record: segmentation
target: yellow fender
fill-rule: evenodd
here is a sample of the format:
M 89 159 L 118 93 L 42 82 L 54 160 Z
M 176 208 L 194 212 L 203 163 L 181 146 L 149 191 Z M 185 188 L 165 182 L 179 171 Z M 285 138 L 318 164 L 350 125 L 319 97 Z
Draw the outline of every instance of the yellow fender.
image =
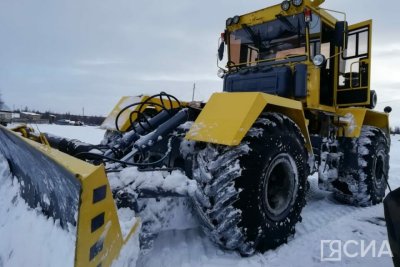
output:
M 242 92 L 238 93 L 214 93 L 209 100 L 187 134 L 185 139 L 230 146 L 235 146 L 239 144 L 262 112 L 268 111 L 281 113 L 291 118 L 299 127 L 305 138 L 308 151 L 312 155 L 312 148 L 309 136 L 306 120 L 304 114 L 302 103 L 298 101 L 263 93 L 253 92 Z
M 351 108 L 347 108 L 339 109 L 335 112 L 344 119 L 341 120 L 345 122 L 344 127 L 345 130 L 344 135 L 346 137 L 359 137 L 361 133 L 362 126 L 366 125 L 373 126 L 379 128 L 387 134 L 391 133 L 390 132 L 389 125 L 389 114 L 372 110 L 365 108 L 358 108 L 355 107 Z

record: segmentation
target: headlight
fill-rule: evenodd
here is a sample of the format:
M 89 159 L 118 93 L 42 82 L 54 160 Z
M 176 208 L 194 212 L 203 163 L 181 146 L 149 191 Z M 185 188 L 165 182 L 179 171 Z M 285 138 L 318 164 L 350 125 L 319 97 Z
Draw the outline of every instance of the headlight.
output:
M 219 69 L 217 73 L 217 76 L 220 78 L 224 78 L 225 75 L 225 71 L 223 69 Z
M 233 19 L 232 18 L 228 18 L 226 21 L 226 26 L 228 26 L 232 25 L 233 21 Z
M 281 4 L 281 9 L 284 11 L 288 11 L 290 8 L 290 1 L 285 0 L 285 2 L 284 0 Z
M 318 67 L 321 67 L 326 61 L 326 59 L 324 55 L 319 54 L 319 55 L 314 56 L 313 61 L 314 65 Z
M 303 4 L 303 0 L 292 0 L 292 4 L 297 7 L 299 7 Z
M 239 23 L 240 19 L 240 17 L 238 16 L 234 16 L 233 19 L 233 24 L 235 24 Z

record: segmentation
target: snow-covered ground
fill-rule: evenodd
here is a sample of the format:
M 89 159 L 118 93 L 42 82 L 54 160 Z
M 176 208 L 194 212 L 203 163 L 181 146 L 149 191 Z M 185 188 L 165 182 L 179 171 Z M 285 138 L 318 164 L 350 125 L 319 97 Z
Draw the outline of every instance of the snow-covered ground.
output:
M 44 124 L 29 124 L 34 130 L 55 135 L 72 139 L 77 139 L 84 142 L 93 143 L 99 143 L 103 138 L 104 134 L 104 130 L 102 130 L 98 127 L 90 126 L 78 126 L 66 125 Z M 11 128 L 18 124 L 11 124 L 7 128 Z
M 48 219 L 38 211 L 30 209 L 23 199 L 19 195 L 19 184 L 12 179 L 7 162 L 4 157 L 0 153 L 0 267 L 16 266 L 41 266 L 45 267 L 62 266 L 72 266 L 74 261 L 75 245 L 75 235 L 76 229 L 70 226 L 68 231 L 63 231 L 58 223 L 54 223 L 52 219 Z
M 153 249 L 145 254 L 140 255 L 136 265 L 141 267 L 166 266 L 230 266 L 273 266 L 277 267 L 298 266 L 357 266 L 361 267 L 384 266 L 392 266 L 391 259 L 385 252 L 379 257 L 380 252 L 387 251 L 385 246 L 387 238 L 382 205 L 365 208 L 358 208 L 339 204 L 327 193 L 318 190 L 316 176 L 310 177 L 311 187 L 306 206 L 302 212 L 303 221 L 297 225 L 295 237 L 286 244 L 275 250 L 247 258 L 242 258 L 236 253 L 223 251 L 212 244 L 204 234 L 197 228 L 185 230 L 170 230 L 162 232 L 155 241 Z M 31 218 L 35 211 L 29 211 L 18 201 L 18 212 L 10 213 L 10 209 L 16 206 L 13 200 L 6 197 L 8 192 L 17 189 L 9 183 L 3 181 L 9 176 L 0 165 L 0 180 L 7 185 L 6 190 L 3 183 L 0 188 L 0 266 L 35 266 L 52 265 L 46 264 L 32 265 L 31 261 L 22 259 L 11 261 L 13 254 L 26 245 L 20 240 L 22 233 L 16 229 L 21 218 Z M 348 255 L 343 257 L 341 261 L 321 262 L 321 240 L 341 240 L 343 245 L 352 239 L 354 243 L 348 243 L 347 251 L 351 254 L 360 253 L 361 243 L 367 245 L 376 244 L 376 250 L 374 254 L 371 249 L 364 257 Z M 101 140 L 103 131 L 94 127 L 84 127 L 45 125 L 38 125 L 41 131 L 78 139 L 89 142 L 97 143 Z M 392 136 L 390 176 L 390 183 L 392 188 L 400 187 L 400 136 Z M 38 242 L 45 242 L 47 238 L 39 239 L 40 235 L 58 235 L 57 226 L 46 224 L 50 223 L 42 218 L 36 222 L 29 220 L 31 229 L 36 229 L 37 224 L 44 224 L 42 228 L 48 230 L 38 232 Z M 67 259 L 58 253 L 43 252 L 38 249 L 34 252 L 52 259 Z M 70 238 L 61 234 L 58 240 L 50 240 L 58 244 L 71 242 Z M 326 250 L 328 246 L 323 246 L 325 256 L 329 255 Z M 17 246 L 15 249 L 8 246 Z

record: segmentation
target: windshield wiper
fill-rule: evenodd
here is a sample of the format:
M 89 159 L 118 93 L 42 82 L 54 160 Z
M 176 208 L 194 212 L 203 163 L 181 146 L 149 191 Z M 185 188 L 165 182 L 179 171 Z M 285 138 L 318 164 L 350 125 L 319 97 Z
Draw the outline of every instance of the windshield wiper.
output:
M 250 28 L 247 24 L 243 24 L 241 25 L 246 32 L 248 34 L 249 34 L 251 39 L 255 45 L 255 46 L 261 50 L 267 49 L 267 48 L 263 43 L 261 38 L 260 33 L 256 34 L 251 27 Z
M 288 18 L 280 14 L 279 14 L 275 16 L 277 17 L 276 18 L 286 26 L 290 32 L 296 32 L 297 34 L 298 29 L 296 29 L 296 27 L 287 19 Z

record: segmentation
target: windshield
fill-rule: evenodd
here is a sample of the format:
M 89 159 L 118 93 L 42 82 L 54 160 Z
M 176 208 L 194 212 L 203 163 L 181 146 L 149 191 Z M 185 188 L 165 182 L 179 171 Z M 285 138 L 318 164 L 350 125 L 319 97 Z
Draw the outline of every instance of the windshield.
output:
M 306 53 L 306 29 L 304 14 L 298 14 L 298 15 L 283 17 L 285 16 L 279 16 L 276 20 L 253 26 L 249 26 L 242 24 L 243 28 L 231 33 L 229 41 L 230 64 L 248 66 L 255 65 L 259 61 L 271 60 L 284 58 L 288 56 L 303 55 Z

